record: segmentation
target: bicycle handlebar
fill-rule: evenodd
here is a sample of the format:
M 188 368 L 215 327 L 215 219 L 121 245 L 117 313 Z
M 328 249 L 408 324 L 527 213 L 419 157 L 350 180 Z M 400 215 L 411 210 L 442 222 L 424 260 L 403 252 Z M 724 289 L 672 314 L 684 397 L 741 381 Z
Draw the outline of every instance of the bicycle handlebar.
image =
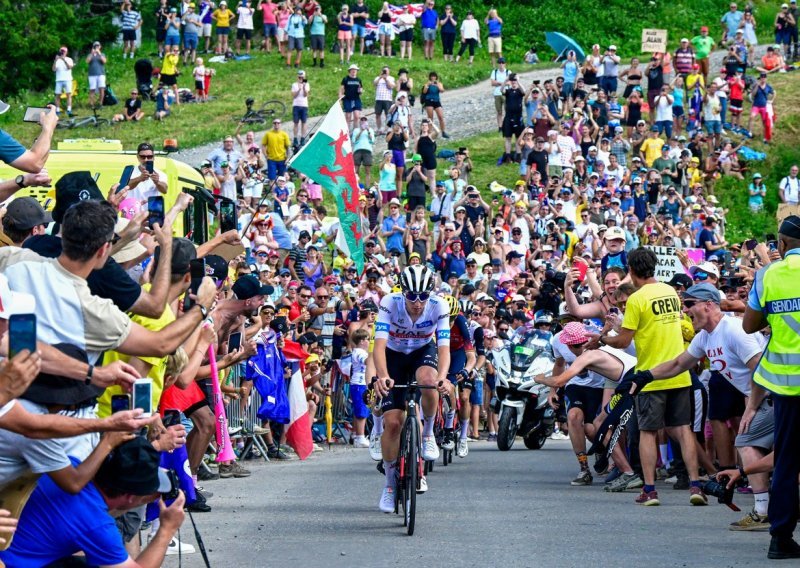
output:
M 445 381 L 440 381 L 435 385 L 421 385 L 415 382 L 410 383 L 401 385 L 396 384 L 391 388 L 400 388 L 433 389 L 437 389 L 443 385 Z M 369 386 L 373 387 L 378 380 L 377 376 L 373 377 Z

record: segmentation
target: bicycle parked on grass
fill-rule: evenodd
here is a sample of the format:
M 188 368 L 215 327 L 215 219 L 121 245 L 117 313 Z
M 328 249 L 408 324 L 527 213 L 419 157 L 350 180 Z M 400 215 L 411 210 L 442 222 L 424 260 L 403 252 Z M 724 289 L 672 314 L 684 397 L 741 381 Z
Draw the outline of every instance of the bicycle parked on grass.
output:
M 244 124 L 262 124 L 271 123 L 275 118 L 282 119 L 286 112 L 286 107 L 283 102 L 276 100 L 271 100 L 264 102 L 258 110 L 253 109 L 255 102 L 253 98 L 245 99 L 246 111 L 244 115 L 240 116 L 233 116 L 231 120 Z
M 74 117 L 59 121 L 56 125 L 56 129 L 71 129 L 89 126 L 96 128 L 104 127 L 110 125 L 110 120 L 105 118 L 99 117 L 97 111 L 97 107 L 92 107 L 93 116 L 82 118 Z

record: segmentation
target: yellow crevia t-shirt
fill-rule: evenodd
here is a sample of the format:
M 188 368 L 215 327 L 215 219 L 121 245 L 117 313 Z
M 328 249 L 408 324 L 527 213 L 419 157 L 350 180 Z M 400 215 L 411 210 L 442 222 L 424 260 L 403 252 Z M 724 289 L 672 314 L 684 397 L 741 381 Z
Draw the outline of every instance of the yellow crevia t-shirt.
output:
M 637 370 L 649 370 L 680 355 L 684 350 L 681 304 L 679 297 L 672 287 L 664 283 L 652 283 L 645 285 L 629 297 L 626 306 L 622 327 L 635 332 L 634 339 L 637 357 Z M 653 381 L 644 388 L 643 392 L 672 389 L 691 386 L 691 378 L 689 372 L 685 371 L 674 377 Z

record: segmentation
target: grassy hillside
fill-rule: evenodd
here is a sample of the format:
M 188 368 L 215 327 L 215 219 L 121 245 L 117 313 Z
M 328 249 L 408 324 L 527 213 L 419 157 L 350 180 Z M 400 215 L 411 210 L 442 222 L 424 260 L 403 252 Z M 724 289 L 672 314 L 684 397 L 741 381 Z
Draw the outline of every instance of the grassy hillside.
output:
M 494 4 L 505 22 L 505 50 L 511 61 L 518 61 L 532 43 L 539 47 L 542 60 L 547 61 L 553 55 L 544 43 L 544 32 L 554 30 L 568 33 L 588 49 L 594 41 L 605 45 L 616 43 L 624 59 L 638 54 L 642 27 L 669 28 L 670 43 L 674 44 L 683 35 L 695 35 L 701 25 L 709 24 L 715 36 L 719 35 L 719 20 L 728 3 L 717 0 L 668 1 L 664 0 L 616 0 L 576 3 L 565 10 L 562 0 L 525 0 L 521 2 L 468 0 L 454 4 L 457 16 L 461 17 L 471 8 L 482 22 L 489 7 Z M 243 114 L 245 97 L 254 97 L 258 103 L 276 98 L 290 105 L 289 88 L 296 75 L 274 53 L 269 56 L 257 51 L 258 40 L 253 60 L 209 65 L 217 71 L 210 91 L 215 100 L 207 105 L 185 105 L 174 108 L 172 116 L 160 123 L 152 120 L 153 103 L 146 103 L 144 108 L 149 117 L 140 123 L 118 125 L 97 130 L 90 128 L 57 131 L 56 139 L 88 137 L 120 138 L 127 148 L 142 141 L 150 141 L 159 146 L 165 138 L 177 138 L 181 147 L 191 147 L 220 139 L 234 130 L 236 125 L 232 118 Z M 373 97 L 371 82 L 385 62 L 395 71 L 405 65 L 419 86 L 429 70 L 436 70 L 449 90 L 485 79 L 491 69 L 485 49 L 479 49 L 474 66 L 445 64 L 440 59 L 429 63 L 421 59 L 421 47 L 417 47 L 413 62 L 364 56 L 353 58 L 362 68 L 361 75 L 365 82 L 365 101 Z M 347 71 L 338 65 L 338 54 L 327 53 L 327 67 L 323 70 L 310 68 L 310 54 L 306 51 L 302 67 L 309 71 L 311 116 L 323 113 L 335 99 L 339 83 Z M 0 127 L 29 143 L 38 131 L 35 126 L 22 124 L 21 119 L 26 106 L 40 106 L 53 99 L 51 92 L 25 92 L 10 101 L 13 109 L 0 118 Z M 107 46 L 109 82 L 122 102 L 134 85 L 133 60 L 122 60 L 118 47 Z M 74 108 L 79 117 L 88 115 L 85 54 L 77 57 L 74 75 L 78 81 L 80 93 Z M 765 39 L 771 32 L 771 23 L 776 5 L 768 6 L 760 1 L 755 4 L 761 31 Z M 143 0 L 141 8 L 145 21 L 145 38 L 152 34 L 155 0 Z M 190 65 L 182 69 L 179 86 L 192 87 Z M 154 43 L 147 39 L 139 55 L 153 57 L 155 50 Z M 332 20 L 338 3 L 324 3 Z M 120 105 L 100 111 L 107 118 L 120 109 Z M 381 0 L 366 0 L 374 15 Z M 40 66 L 49 70 L 50 62 L 42 59 Z M 336 29 L 331 23 L 328 27 L 330 39 Z M 69 47 L 74 50 L 85 48 L 76 42 Z M 66 38 L 52 38 L 56 45 Z M 47 4 L 47 0 L 36 0 L 38 4 Z M 443 9 L 443 0 L 437 7 Z

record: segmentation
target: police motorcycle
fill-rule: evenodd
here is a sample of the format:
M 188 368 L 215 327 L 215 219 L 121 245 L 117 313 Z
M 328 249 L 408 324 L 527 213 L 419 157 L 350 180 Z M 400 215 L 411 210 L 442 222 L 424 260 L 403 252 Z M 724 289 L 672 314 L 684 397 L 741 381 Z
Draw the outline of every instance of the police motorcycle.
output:
M 496 375 L 496 393 L 495 412 L 499 414 L 497 441 L 498 448 L 502 451 L 510 450 L 519 434 L 527 449 L 540 449 L 554 430 L 555 414 L 548 404 L 549 387 L 536 383 L 534 379 L 537 375 L 551 376 L 555 361 L 550 342 L 552 333 L 536 328 L 541 324 L 553 324 L 552 313 L 541 310 L 535 313 L 534 322 L 529 322 L 516 330 L 504 349 L 494 353 L 493 359 Z

